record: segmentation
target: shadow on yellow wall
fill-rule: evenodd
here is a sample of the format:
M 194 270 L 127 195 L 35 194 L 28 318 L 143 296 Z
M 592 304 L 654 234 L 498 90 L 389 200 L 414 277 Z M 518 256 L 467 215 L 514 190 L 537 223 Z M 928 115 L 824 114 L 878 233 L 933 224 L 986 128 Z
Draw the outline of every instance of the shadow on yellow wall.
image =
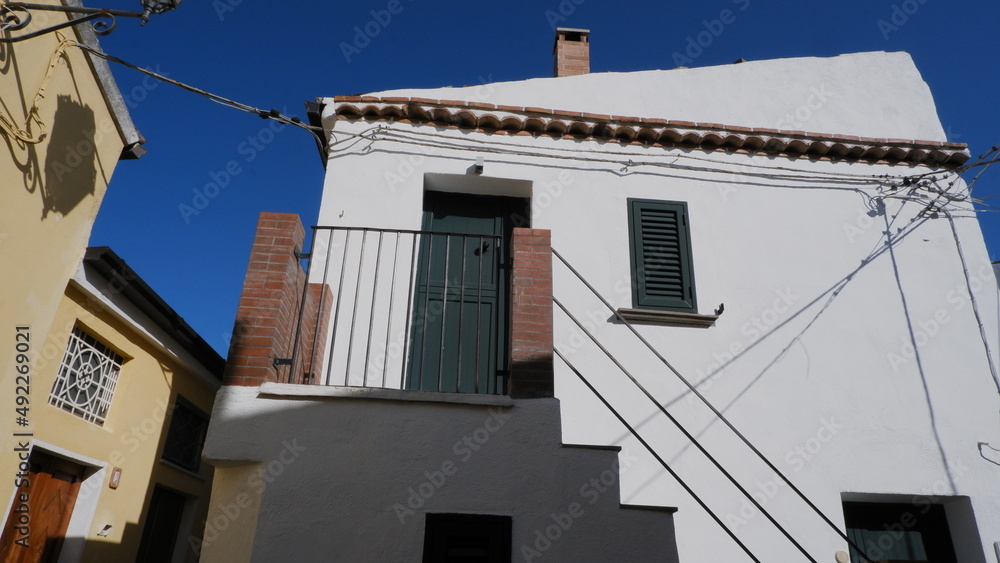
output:
M 95 140 L 96 124 L 93 110 L 65 95 L 59 95 L 47 153 L 42 184 L 43 220 L 50 212 L 67 216 L 86 196 L 95 194 L 96 176 L 96 153 Z

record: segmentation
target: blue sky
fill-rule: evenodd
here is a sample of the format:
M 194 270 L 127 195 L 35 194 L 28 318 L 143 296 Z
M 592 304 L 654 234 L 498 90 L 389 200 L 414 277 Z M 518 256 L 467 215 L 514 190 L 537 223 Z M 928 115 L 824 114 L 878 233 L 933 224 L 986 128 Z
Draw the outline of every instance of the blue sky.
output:
M 186 0 L 177 10 L 153 18 L 144 28 L 131 19 L 120 19 L 116 31 L 100 40 L 105 52 L 181 81 L 247 104 L 305 118 L 303 102 L 319 97 L 393 89 L 467 85 L 551 76 L 554 26 L 591 29 L 592 72 L 651 70 L 728 64 L 740 58 L 755 60 L 877 51 L 909 51 L 932 92 L 949 140 L 968 143 L 974 158 L 1000 142 L 1000 59 L 995 22 L 1000 21 L 1000 3 L 995 1 L 883 0 L 838 3 L 723 0 L 700 2 L 561 0 L 486 2 L 381 0 L 275 3 L 252 0 Z M 110 246 L 217 350 L 225 356 L 258 214 L 263 211 L 298 213 L 307 227 L 316 221 L 324 172 L 313 138 L 304 130 L 286 127 L 223 106 L 118 65 L 111 66 L 149 151 L 142 159 L 118 164 L 89 244 Z M 1000 215 L 982 212 L 980 219 L 992 259 L 1000 261 Z M 999 165 L 982 176 L 974 193 L 980 197 L 1000 193 Z M 139 0 L 86 0 L 87 6 L 136 10 Z M 212 182 L 224 186 L 212 197 L 195 201 Z M 704 31 L 702 44 L 700 51 L 689 46 Z M 728 8 L 730 24 L 716 22 Z

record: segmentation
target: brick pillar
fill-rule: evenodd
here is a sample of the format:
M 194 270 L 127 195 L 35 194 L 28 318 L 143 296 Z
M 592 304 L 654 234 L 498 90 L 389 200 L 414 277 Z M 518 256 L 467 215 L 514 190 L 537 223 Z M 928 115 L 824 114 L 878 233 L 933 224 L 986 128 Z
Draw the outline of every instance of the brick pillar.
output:
M 589 30 L 564 28 L 557 28 L 554 50 L 554 76 L 559 77 L 580 75 L 590 73 Z
M 273 367 L 274 357 L 290 358 L 305 284 L 305 274 L 293 252 L 301 251 L 305 230 L 296 214 L 261 213 L 257 228 L 238 309 L 223 380 L 224 385 L 256 386 L 269 381 L 289 381 L 291 366 Z
M 511 289 L 512 293 L 510 355 L 510 395 L 515 398 L 554 397 L 553 356 L 552 264 L 550 231 L 540 229 L 514 228 L 512 239 L 512 256 Z

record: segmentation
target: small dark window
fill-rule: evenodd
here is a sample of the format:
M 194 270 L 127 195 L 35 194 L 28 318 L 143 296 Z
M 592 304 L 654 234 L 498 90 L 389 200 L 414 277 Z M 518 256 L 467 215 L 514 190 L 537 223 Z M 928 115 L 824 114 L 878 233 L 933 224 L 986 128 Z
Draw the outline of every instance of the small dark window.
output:
M 687 207 L 686 203 L 664 201 L 628 199 L 633 297 L 633 307 L 638 308 L 697 313 Z
M 919 503 L 844 502 L 844 511 L 847 534 L 853 544 L 862 549 L 871 561 L 956 563 L 956 557 L 944 508 L 941 504 Z M 868 561 L 852 547 L 851 552 L 851 563 L 861 563 Z
M 511 563 L 511 539 L 512 519 L 508 516 L 465 514 L 427 514 L 426 518 L 423 563 Z
M 197 471 L 200 465 L 201 454 L 208 423 L 208 417 L 185 400 L 178 397 L 171 418 L 163 454 L 163 459 L 191 471 Z

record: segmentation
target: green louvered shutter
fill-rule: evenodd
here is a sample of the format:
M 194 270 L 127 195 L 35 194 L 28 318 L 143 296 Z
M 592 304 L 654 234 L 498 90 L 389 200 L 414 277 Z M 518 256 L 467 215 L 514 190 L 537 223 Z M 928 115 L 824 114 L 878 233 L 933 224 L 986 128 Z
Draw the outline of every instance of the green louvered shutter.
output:
M 696 312 L 696 305 L 687 208 L 686 203 L 649 200 L 628 199 L 632 269 L 633 303 L 635 308 L 641 308 Z

